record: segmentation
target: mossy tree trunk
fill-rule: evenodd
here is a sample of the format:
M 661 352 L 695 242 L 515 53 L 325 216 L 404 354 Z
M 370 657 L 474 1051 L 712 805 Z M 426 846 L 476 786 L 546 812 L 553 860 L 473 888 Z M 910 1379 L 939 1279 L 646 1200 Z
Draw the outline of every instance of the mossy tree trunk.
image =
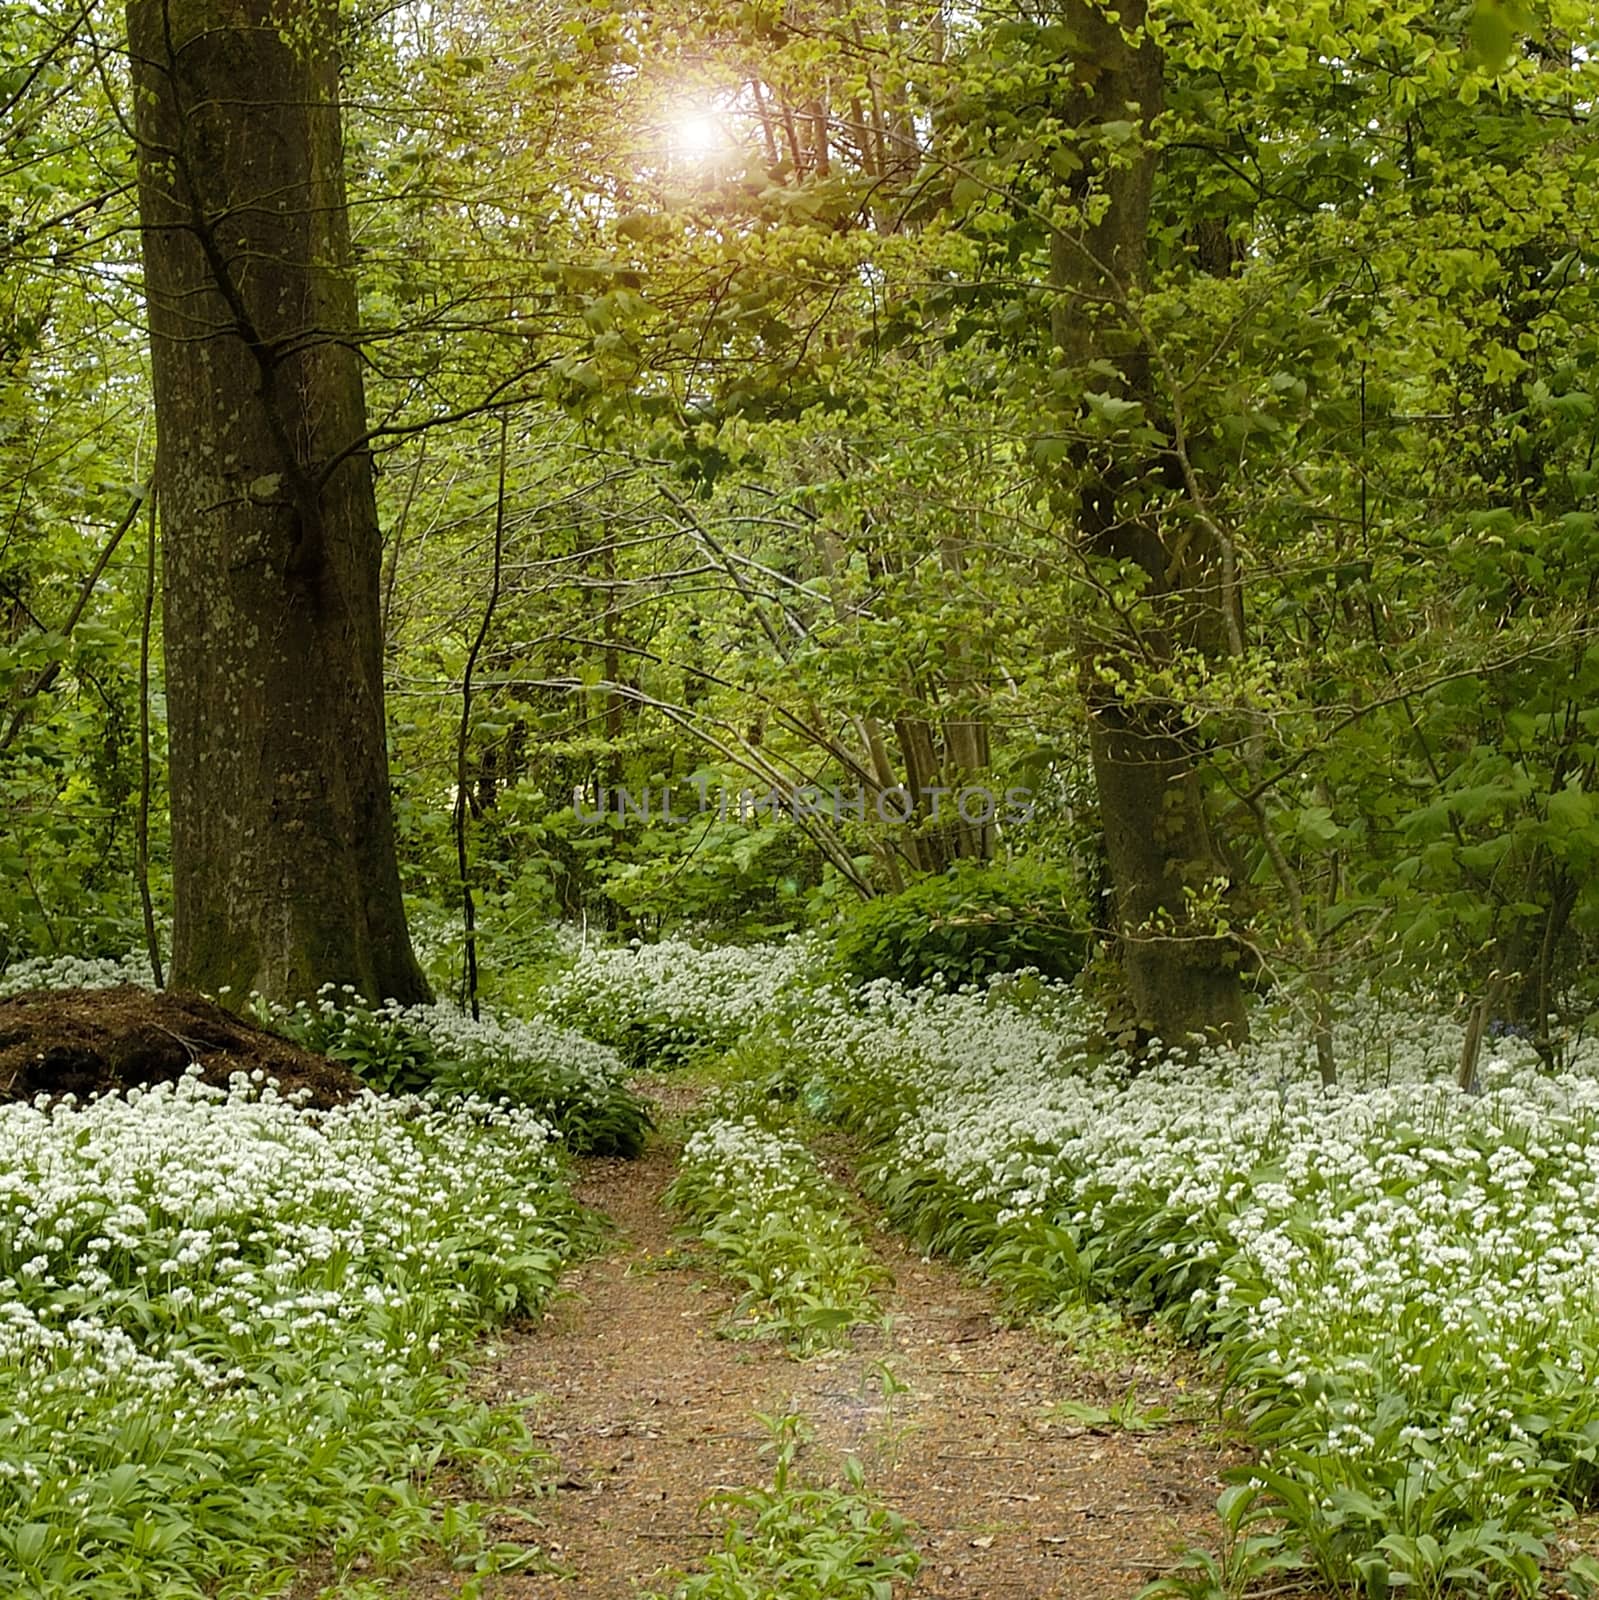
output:
M 338 106 L 337 5 L 326 0 L 132 0 L 127 7 L 145 273 L 158 430 L 175 913 L 173 983 L 293 1001 L 329 982 L 353 984 L 368 997 L 416 1001 L 428 993 L 407 932 L 398 877 L 386 746 L 379 590 L 380 542 L 358 352 Z

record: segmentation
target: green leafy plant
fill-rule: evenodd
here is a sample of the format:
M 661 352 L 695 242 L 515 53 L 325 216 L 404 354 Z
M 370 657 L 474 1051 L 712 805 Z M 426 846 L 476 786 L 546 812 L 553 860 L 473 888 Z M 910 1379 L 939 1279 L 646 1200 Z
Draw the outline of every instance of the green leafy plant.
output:
M 1080 889 L 1066 872 L 1030 861 L 991 866 L 962 859 L 944 873 L 925 879 L 899 894 L 872 900 L 848 914 L 836 937 L 832 959 L 837 971 L 855 985 L 887 978 L 913 987 L 941 981 L 952 986 L 983 981 L 993 975 L 1035 969 L 1050 978 L 1070 978 L 1081 970 L 1089 945 Z
M 627 1086 L 621 1063 L 609 1049 L 542 1018 L 516 1021 L 496 1016 L 477 1021 L 447 1005 L 371 1007 L 348 991 L 341 995 L 325 994 L 321 1004 L 267 1010 L 267 1021 L 299 1042 L 348 1064 L 363 1080 L 383 1093 L 428 1092 L 447 1097 L 492 1099 L 536 1111 L 553 1125 L 574 1153 L 637 1156 L 653 1123 L 647 1104 Z
M 753 1336 L 777 1335 L 802 1352 L 838 1344 L 856 1324 L 882 1320 L 876 1290 L 888 1275 L 866 1246 L 841 1194 L 799 1141 L 772 1133 L 750 1118 L 738 1122 L 719 1117 L 691 1136 L 667 1196 L 715 1258 L 719 1271 L 745 1287 L 735 1315 L 745 1319 L 741 1330 Z
M 890 1600 L 912 1582 L 921 1564 L 904 1519 L 866 1495 L 864 1470 L 854 1457 L 845 1461 L 843 1488 L 805 1484 L 794 1466 L 805 1437 L 802 1418 L 791 1415 L 759 1418 L 770 1434 L 774 1466 L 770 1487 L 721 1493 L 710 1503 L 729 1514 L 721 1548 L 709 1557 L 702 1572 L 684 1576 L 668 1591 L 651 1595 L 648 1600 Z
M 330 1112 L 301 1111 L 265 1089 L 212 1090 L 190 1078 L 127 1098 L 103 1097 L 80 1109 L 0 1105 L 0 1278 L 9 1288 L 0 1348 L 0 1591 L 45 1600 L 101 1600 L 154 1593 L 180 1600 L 241 1600 L 285 1587 L 297 1563 L 320 1551 L 342 1572 L 359 1559 L 384 1571 L 437 1544 L 481 1574 L 512 1559 L 485 1539 L 482 1517 L 467 1505 L 440 1504 L 428 1481 L 447 1458 L 453 1483 L 497 1495 L 534 1477 L 545 1460 L 514 1411 L 486 1407 L 463 1393 L 458 1361 L 475 1334 L 547 1303 L 566 1260 L 592 1237 L 566 1185 L 564 1160 L 539 1118 L 499 1106 L 367 1098 Z
M 781 944 L 708 946 L 700 941 L 670 939 L 651 944 L 588 948 L 538 996 L 540 1008 L 553 1019 L 615 1049 L 629 1068 L 671 1069 L 739 1046 L 757 1027 L 768 1030 L 784 1007 L 801 1003 L 805 993 L 817 980 L 818 952 L 807 940 L 795 939 Z
M 1174 1570 L 1140 1590 L 1137 1600 L 1238 1600 L 1276 1584 L 1291 1593 L 1294 1579 L 1308 1570 L 1306 1555 L 1283 1532 L 1276 1508 L 1261 1498 L 1260 1485 L 1244 1483 L 1229 1487 L 1220 1498 L 1217 1509 L 1224 1535 L 1219 1553 L 1195 1549 L 1186 1553 Z
M 916 1426 L 915 1422 L 899 1420 L 897 1404 L 900 1397 L 911 1392 L 912 1386 L 899 1378 L 888 1360 L 880 1360 L 872 1363 L 867 1372 L 867 1385 L 876 1385 L 882 1402 L 884 1415 L 880 1430 L 881 1453 L 891 1464 L 898 1459 L 901 1447 L 914 1431 Z
M 1093 1429 L 1137 1433 L 1155 1433 L 1171 1421 L 1171 1413 L 1168 1407 L 1160 1405 L 1145 1407 L 1138 1403 L 1136 1382 L 1129 1384 L 1119 1399 L 1107 1406 L 1070 1400 L 1057 1402 L 1049 1410 L 1050 1419 Z

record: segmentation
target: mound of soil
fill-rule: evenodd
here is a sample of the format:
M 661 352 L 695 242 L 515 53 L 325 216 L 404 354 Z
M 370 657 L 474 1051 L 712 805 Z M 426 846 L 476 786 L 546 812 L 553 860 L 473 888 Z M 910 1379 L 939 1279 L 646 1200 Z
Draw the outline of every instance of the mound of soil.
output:
M 305 1049 L 198 996 L 180 992 L 163 994 L 128 984 L 112 988 L 31 991 L 0 1001 L 0 1102 L 73 1094 L 81 1101 L 95 1095 L 175 1081 L 196 1063 L 205 1082 L 225 1087 L 232 1073 L 262 1070 L 277 1081 L 282 1093 L 309 1090 L 308 1105 L 323 1109 L 346 1103 L 360 1093 L 362 1084 L 346 1066 Z

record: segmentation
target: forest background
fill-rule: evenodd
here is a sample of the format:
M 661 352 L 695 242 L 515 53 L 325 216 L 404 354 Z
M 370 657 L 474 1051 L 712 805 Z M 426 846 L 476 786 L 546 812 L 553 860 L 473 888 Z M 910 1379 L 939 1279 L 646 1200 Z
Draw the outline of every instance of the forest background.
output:
M 593 936 L 750 938 L 827 927 L 857 975 L 977 977 L 1014 964 L 1090 974 L 1115 1036 L 1242 1031 L 1250 992 L 1301 1007 L 1330 1074 L 1329 990 L 1402 971 L 1562 1060 L 1593 1007 L 1599 651 L 1592 638 L 1597 523 L 1591 10 L 1567 0 L 1535 5 L 1179 0 L 1150 7 L 739 4 L 687 9 L 455 1 L 307 10 L 336 64 L 356 325 L 327 339 L 358 353 L 383 544 L 379 582 L 396 849 L 413 936 L 435 989 L 465 993 L 464 883 L 482 984 L 512 999 L 575 924 Z M 0 912 L 0 961 L 163 945 L 172 881 L 163 646 L 207 647 L 166 562 L 139 230 L 136 107 L 120 13 L 0 6 Z M 218 748 L 250 739 L 220 700 L 204 711 Z M 1019 790 L 1027 808 L 954 807 L 953 796 Z M 720 815 L 716 795 L 764 796 L 762 815 Z M 662 822 L 663 786 L 691 817 Z

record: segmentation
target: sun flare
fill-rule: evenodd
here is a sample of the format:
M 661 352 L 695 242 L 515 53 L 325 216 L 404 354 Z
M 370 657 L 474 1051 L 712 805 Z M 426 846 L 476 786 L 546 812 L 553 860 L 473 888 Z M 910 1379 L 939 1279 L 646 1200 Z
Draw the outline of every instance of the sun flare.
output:
M 678 108 L 671 116 L 668 126 L 668 139 L 671 152 L 680 159 L 693 162 L 707 161 L 729 147 L 730 139 L 724 121 L 715 111 L 702 105 L 689 105 Z

